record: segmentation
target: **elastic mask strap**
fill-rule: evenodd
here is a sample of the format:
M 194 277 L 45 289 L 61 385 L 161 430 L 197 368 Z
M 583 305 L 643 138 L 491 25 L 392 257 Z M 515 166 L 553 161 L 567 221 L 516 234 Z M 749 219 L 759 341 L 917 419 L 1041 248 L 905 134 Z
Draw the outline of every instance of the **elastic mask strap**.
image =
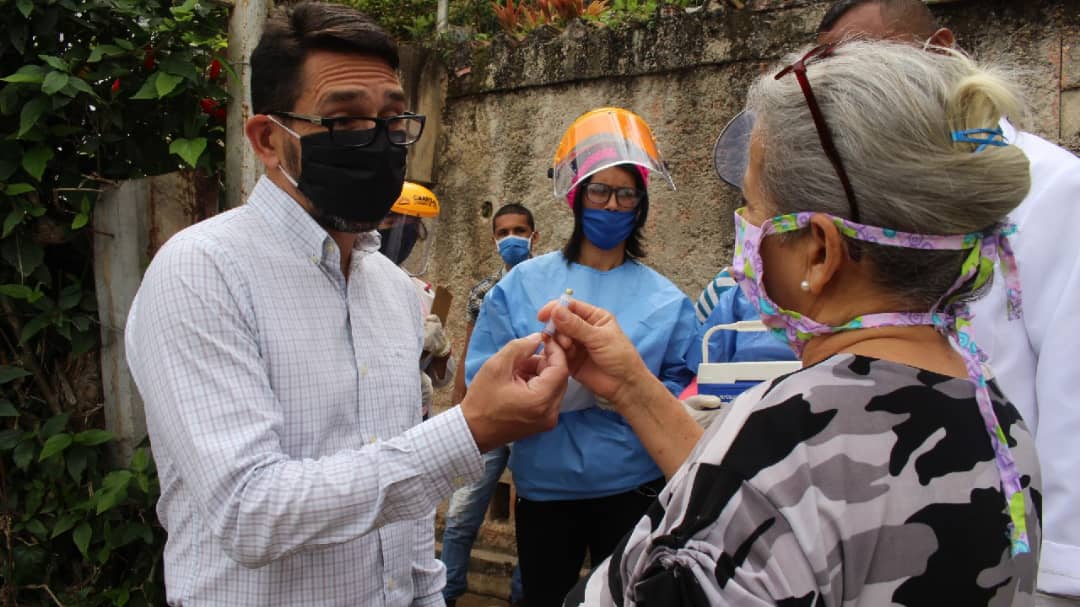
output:
M 1004 138 L 1004 134 L 1001 128 L 1000 127 L 993 129 L 986 129 L 984 128 L 955 131 L 951 133 L 952 142 L 962 143 L 979 144 L 974 153 L 982 152 L 987 146 L 1004 147 L 1008 145 Z
M 272 115 L 267 115 L 268 119 L 296 138 L 300 139 L 300 135 L 279 121 Z M 298 187 L 298 181 L 295 179 L 284 169 L 283 165 L 279 163 L 278 168 L 280 171 L 293 186 L 294 187 Z

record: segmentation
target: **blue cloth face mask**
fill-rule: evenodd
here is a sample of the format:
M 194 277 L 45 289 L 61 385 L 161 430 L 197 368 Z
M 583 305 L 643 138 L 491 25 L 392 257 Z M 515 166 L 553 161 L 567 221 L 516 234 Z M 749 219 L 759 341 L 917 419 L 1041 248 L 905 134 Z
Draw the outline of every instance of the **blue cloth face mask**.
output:
M 628 238 L 633 231 L 636 223 L 637 215 L 635 211 L 610 211 L 599 209 L 591 209 L 585 208 L 582 217 L 584 234 L 588 240 L 601 249 L 606 250 L 613 249 Z
M 529 257 L 531 245 L 530 239 L 520 236 L 510 235 L 496 241 L 499 253 L 507 267 L 513 267 Z

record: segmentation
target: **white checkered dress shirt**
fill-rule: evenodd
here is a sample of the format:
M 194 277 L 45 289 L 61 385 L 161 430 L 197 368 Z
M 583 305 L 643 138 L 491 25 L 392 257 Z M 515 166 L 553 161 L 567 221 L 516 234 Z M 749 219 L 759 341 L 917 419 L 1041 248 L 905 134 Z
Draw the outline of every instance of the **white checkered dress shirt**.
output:
M 433 515 L 437 503 L 457 487 L 479 478 L 482 460 L 459 408 L 420 424 L 418 361 L 423 337 L 418 304 L 410 279 L 378 251 L 375 233 L 361 235 L 353 252 L 348 282 L 342 274 L 338 246 L 295 201 L 264 176 L 245 205 L 179 232 L 154 257 L 132 306 L 126 333 L 128 362 L 146 404 L 147 421 L 162 488 L 157 512 L 169 535 L 164 555 L 167 592 L 170 605 L 359 606 L 443 605 L 444 566 L 434 558 Z

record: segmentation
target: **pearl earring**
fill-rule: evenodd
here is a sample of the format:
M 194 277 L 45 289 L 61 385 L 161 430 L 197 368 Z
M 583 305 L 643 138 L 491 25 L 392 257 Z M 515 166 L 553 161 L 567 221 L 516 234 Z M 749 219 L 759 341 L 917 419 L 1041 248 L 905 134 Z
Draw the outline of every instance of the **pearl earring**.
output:
M 808 280 L 803 280 L 800 284 L 800 288 L 802 291 L 809 292 L 811 288 L 811 286 Z

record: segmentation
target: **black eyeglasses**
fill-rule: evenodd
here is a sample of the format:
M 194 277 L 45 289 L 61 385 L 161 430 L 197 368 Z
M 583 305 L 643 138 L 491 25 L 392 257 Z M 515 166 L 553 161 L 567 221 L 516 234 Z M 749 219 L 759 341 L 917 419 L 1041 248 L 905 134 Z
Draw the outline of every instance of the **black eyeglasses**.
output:
M 794 73 L 806 100 L 809 109 L 823 149 L 826 155 L 832 164 L 845 192 L 851 210 L 852 220 L 856 222 L 860 222 L 860 214 L 852 186 L 835 145 L 830 131 L 814 95 L 807 74 L 807 65 L 816 60 L 822 60 L 832 55 L 837 47 L 837 43 L 819 45 L 812 49 L 796 62 L 780 71 L 774 78 L 778 80 L 790 73 Z
M 385 129 L 392 144 L 400 146 L 410 145 L 418 141 L 422 133 L 426 118 L 422 115 L 407 113 L 386 118 L 355 116 L 345 116 L 327 117 L 289 112 L 272 112 L 270 114 L 307 122 L 327 129 L 332 140 L 343 145 L 362 147 L 368 145 L 374 141 L 380 129 Z M 335 141 L 335 133 L 340 135 L 348 132 L 348 137 L 340 137 Z
M 606 206 L 613 193 L 618 207 L 625 209 L 631 209 L 636 207 L 644 197 L 645 192 L 635 188 L 625 187 L 616 188 L 602 183 L 591 182 L 586 185 L 585 194 L 586 201 L 590 206 L 599 207 Z

